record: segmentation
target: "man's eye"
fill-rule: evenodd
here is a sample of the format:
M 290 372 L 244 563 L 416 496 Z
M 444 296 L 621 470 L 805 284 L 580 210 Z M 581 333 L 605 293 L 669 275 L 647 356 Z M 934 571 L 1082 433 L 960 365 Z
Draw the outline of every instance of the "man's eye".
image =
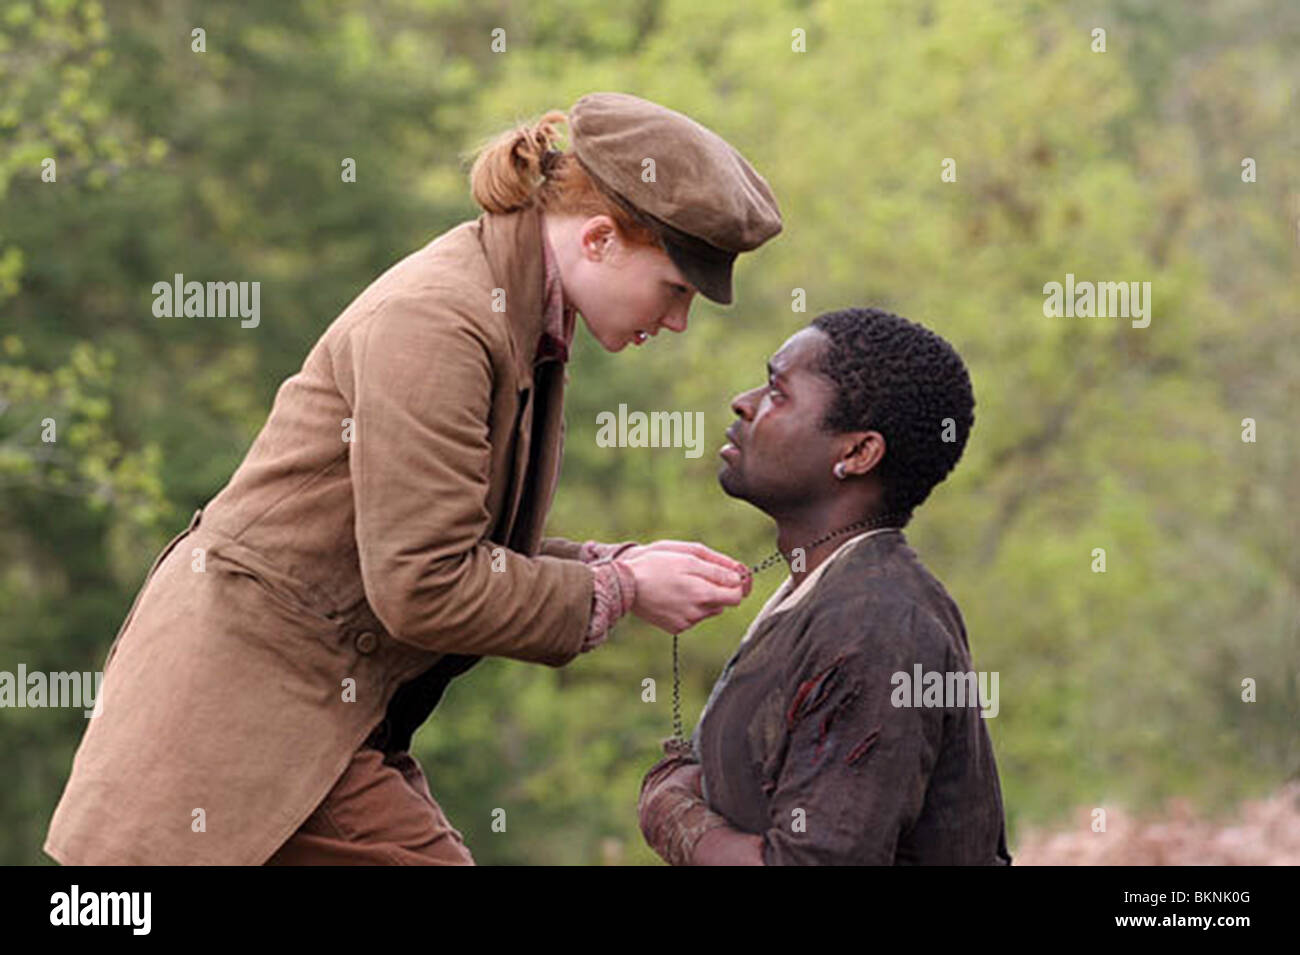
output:
M 689 290 L 686 286 L 678 284 L 673 284 L 672 287 L 675 293 L 679 295 L 683 295 L 688 294 Z

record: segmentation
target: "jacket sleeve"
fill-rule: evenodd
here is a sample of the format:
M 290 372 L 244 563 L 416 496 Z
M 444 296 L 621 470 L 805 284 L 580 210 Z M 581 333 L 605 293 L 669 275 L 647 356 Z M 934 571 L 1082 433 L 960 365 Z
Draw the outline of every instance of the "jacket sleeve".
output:
M 914 605 L 905 605 L 873 619 L 854 602 L 814 621 L 807 637 L 812 650 L 801 667 L 787 702 L 786 719 L 789 741 L 770 802 L 771 826 L 764 835 L 763 856 L 767 865 L 891 865 L 900 836 L 920 818 L 928 785 L 942 745 L 944 709 L 892 706 L 893 674 L 902 671 L 911 677 L 915 663 L 927 671 L 944 670 L 947 644 L 942 632 Z M 868 619 L 866 639 L 857 639 Z
M 395 638 L 433 652 L 501 656 L 559 666 L 576 656 L 587 632 L 593 593 L 592 569 L 581 563 L 550 557 L 528 557 L 486 540 L 491 518 L 487 503 L 490 466 L 489 423 L 494 383 L 493 348 L 478 323 L 433 289 L 387 299 L 350 332 L 350 360 L 335 372 L 352 374 L 354 431 L 350 452 L 357 541 L 364 589 L 375 613 Z M 495 353 L 506 354 L 506 343 L 500 342 Z
M 570 560 L 581 560 L 580 551 L 583 543 L 556 537 L 547 537 L 542 540 L 540 547 L 540 554 L 548 556 Z
M 638 546 L 637 541 L 625 541 L 617 543 L 605 543 L 593 541 L 578 542 L 560 538 L 548 537 L 541 540 L 540 553 L 550 556 L 589 563 L 609 557 L 615 557 L 627 549 Z

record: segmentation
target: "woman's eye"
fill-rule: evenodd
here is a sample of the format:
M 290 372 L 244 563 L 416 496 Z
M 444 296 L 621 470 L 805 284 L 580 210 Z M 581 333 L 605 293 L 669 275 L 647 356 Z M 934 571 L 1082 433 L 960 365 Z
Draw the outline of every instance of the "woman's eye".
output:
M 672 287 L 675 293 L 679 295 L 683 295 L 687 294 L 689 290 L 686 286 L 678 284 L 674 284 Z

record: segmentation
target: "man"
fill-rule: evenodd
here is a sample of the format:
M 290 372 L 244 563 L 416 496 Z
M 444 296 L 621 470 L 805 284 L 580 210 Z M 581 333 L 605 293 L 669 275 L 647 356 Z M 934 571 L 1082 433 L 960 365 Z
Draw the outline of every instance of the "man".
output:
M 714 688 L 687 753 L 666 756 L 644 779 L 639 809 L 647 843 L 672 864 L 1009 864 L 1000 789 L 992 747 L 976 694 L 959 702 L 927 692 L 923 706 L 899 688 L 916 674 L 941 674 L 944 686 L 965 686 L 959 675 L 975 678 L 959 608 L 907 544 L 902 530 L 915 510 L 958 463 L 973 423 L 973 392 L 963 361 L 945 340 L 916 324 L 877 309 L 850 309 L 822 315 L 789 339 L 769 363 L 766 383 L 737 397 L 718 479 L 726 493 L 752 503 L 777 521 L 779 551 L 791 565 L 791 576 L 760 611 Z

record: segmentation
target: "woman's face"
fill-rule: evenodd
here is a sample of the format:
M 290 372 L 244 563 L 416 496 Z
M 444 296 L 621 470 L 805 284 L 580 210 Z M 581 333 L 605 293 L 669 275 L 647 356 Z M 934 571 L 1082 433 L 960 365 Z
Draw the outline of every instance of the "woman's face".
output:
M 664 328 L 683 333 L 687 328 L 688 314 L 695 291 L 661 247 L 626 242 L 608 216 L 596 216 L 585 219 L 575 219 L 558 229 L 560 246 L 556 248 L 566 298 L 583 317 L 590 332 L 608 352 L 618 352 L 630 344 L 640 345 Z

